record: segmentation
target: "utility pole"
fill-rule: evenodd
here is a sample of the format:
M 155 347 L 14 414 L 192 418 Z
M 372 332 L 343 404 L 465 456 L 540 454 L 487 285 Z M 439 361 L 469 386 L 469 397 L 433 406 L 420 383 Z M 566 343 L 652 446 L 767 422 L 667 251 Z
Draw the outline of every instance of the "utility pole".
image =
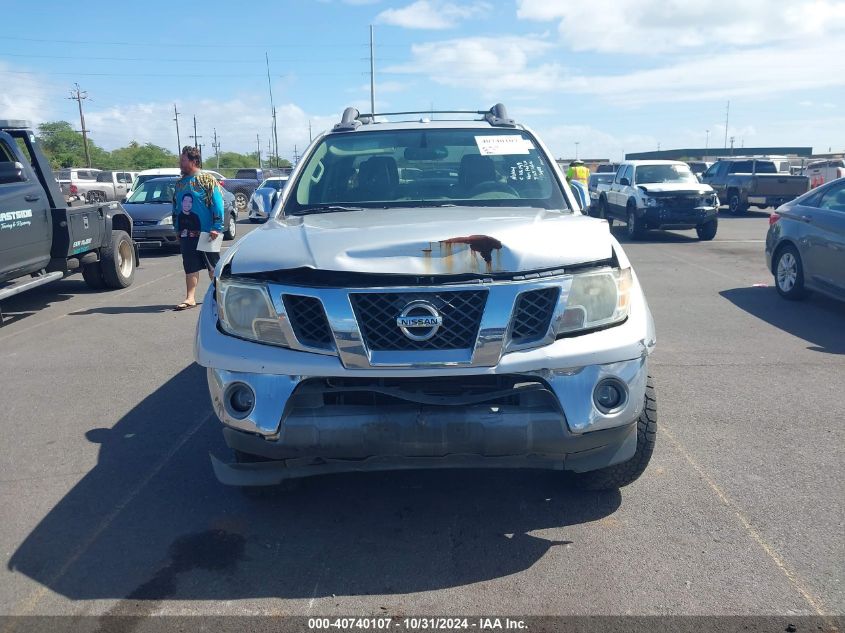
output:
M 309 126 L 308 124 L 309 132 L 309 145 L 312 141 L 312 125 L 310 119 L 309 121 Z
M 198 148 L 200 153 L 200 166 L 202 166 L 202 145 L 197 142 L 203 137 L 197 135 L 197 126 L 196 117 L 194 114 L 193 120 L 193 124 L 194 134 L 188 138 L 192 138 L 194 142 L 194 146 Z
M 725 134 L 725 138 L 724 147 L 727 148 L 728 136 L 729 117 L 730 101 L 728 101 L 727 104 L 726 113 Z
M 375 114 L 374 81 L 374 29 L 372 24 L 369 28 L 370 32 L 370 92 L 371 110 L 371 114 Z
M 299 158 L 297 146 L 295 144 L 294 149 L 294 164 L 295 166 L 298 162 Z
M 220 167 L 220 146 L 216 132 L 216 128 L 213 128 L 214 134 L 214 141 L 212 145 L 215 150 L 216 160 L 216 165 L 218 172 Z
M 705 154 L 708 149 L 709 145 L 709 129 L 707 129 L 706 132 L 705 150 Z
M 733 154 L 735 137 L 731 135 L 730 140 L 730 155 L 732 156 Z
M 659 153 L 660 149 L 660 147 L 661 145 L 659 141 L 657 144 L 657 150 Z
M 580 142 L 577 141 L 573 144 L 575 144 L 575 158 L 577 161 L 578 157 L 578 151 Z
M 82 103 L 82 101 L 88 98 L 88 94 L 87 91 L 82 91 L 78 83 L 74 83 L 75 89 L 71 90 L 69 99 L 73 100 L 77 100 L 79 109 L 81 128 L 81 132 L 83 137 L 84 149 L 87 167 L 92 167 L 87 136 L 89 130 L 86 129 L 85 124 Z
M 276 158 L 276 167 L 278 167 L 278 144 L 277 123 L 276 110 L 274 104 L 272 89 L 272 85 L 270 76 L 269 59 L 267 52 L 265 52 L 265 58 L 267 73 L 268 83 L 273 125 L 272 134 Z
M 261 168 L 262 167 L 261 160 L 261 150 L 260 139 L 258 134 L 256 134 L 257 150 L 258 163 L 258 167 Z
M 174 120 L 176 124 L 177 142 L 177 155 L 180 155 L 182 150 L 180 135 L 178 118 L 179 114 L 176 104 L 174 103 Z

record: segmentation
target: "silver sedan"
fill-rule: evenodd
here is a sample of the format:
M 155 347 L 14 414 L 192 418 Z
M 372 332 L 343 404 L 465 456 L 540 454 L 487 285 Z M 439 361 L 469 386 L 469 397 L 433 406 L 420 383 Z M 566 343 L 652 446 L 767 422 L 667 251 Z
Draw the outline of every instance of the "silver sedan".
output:
M 288 180 L 288 176 L 266 178 L 259 186 L 252 195 L 248 204 L 248 216 L 251 222 L 256 223 L 265 221 L 268 219 L 273 207 L 278 199 Z

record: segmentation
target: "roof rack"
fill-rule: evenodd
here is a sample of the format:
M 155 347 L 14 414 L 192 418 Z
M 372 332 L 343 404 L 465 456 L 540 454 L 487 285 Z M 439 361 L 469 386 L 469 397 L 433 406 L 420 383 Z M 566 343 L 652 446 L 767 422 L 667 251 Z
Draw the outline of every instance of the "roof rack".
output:
M 491 126 L 500 127 L 516 127 L 515 121 L 508 117 L 507 110 L 503 104 L 499 103 L 486 111 L 454 110 L 437 110 L 367 113 L 362 114 L 355 107 L 348 107 L 344 110 L 341 121 L 333 126 L 333 131 L 354 131 L 362 125 L 367 125 L 375 123 L 375 117 L 384 116 L 418 115 L 431 114 L 463 114 L 482 115 L 482 119 L 488 122 Z

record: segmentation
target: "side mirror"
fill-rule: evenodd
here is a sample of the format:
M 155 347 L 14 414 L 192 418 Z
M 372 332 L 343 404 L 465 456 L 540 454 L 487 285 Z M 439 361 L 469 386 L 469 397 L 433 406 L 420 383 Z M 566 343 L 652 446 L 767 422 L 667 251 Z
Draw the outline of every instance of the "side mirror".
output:
M 0 184 L 9 184 L 19 182 L 25 182 L 26 178 L 23 164 L 19 162 L 4 162 L 0 164 Z
M 620 179 L 619 184 L 625 186 L 630 186 L 631 183 L 630 182 L 628 178 L 623 177 L 623 178 Z

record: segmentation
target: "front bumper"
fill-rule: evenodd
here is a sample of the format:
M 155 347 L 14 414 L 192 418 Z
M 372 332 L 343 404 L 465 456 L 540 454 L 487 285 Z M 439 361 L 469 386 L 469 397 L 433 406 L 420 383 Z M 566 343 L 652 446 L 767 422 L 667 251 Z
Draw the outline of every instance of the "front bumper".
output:
M 213 289 L 206 295 L 198 323 L 195 353 L 198 363 L 208 368 L 209 389 L 215 412 L 226 426 L 224 434 L 231 449 L 275 461 L 244 464 L 225 464 L 213 458 L 216 475 L 224 483 L 240 485 L 266 485 L 290 478 L 331 472 L 409 468 L 476 467 L 514 467 L 591 470 L 630 459 L 636 447 L 636 421 L 642 411 L 648 371 L 648 357 L 655 343 L 653 319 L 636 280 L 629 317 L 624 323 L 607 329 L 558 340 L 541 347 L 504 353 L 494 366 L 349 368 L 336 356 L 263 345 L 228 336 L 219 331 Z M 534 384 L 536 391 L 515 401 L 499 401 L 500 393 L 478 399 L 434 401 L 424 393 L 430 381 L 445 379 L 456 385 L 499 378 Z M 349 390 L 379 392 L 378 382 L 387 380 L 412 383 L 406 391 L 389 404 L 333 401 L 311 388 L 315 383 L 358 381 L 365 386 Z M 608 378 L 616 380 L 627 394 L 623 403 L 609 414 L 598 410 L 593 395 L 598 381 Z M 255 393 L 255 406 L 246 416 L 233 416 L 227 402 L 231 386 L 244 383 Z
M 179 238 L 177 233 L 172 226 L 162 226 L 156 225 L 142 226 L 133 226 L 133 238 L 138 243 L 140 248 L 152 248 L 168 246 L 179 247 Z
M 699 226 L 717 217 L 719 207 L 698 207 L 681 210 L 659 206 L 646 208 L 644 213 L 648 228 L 659 229 L 687 229 Z

